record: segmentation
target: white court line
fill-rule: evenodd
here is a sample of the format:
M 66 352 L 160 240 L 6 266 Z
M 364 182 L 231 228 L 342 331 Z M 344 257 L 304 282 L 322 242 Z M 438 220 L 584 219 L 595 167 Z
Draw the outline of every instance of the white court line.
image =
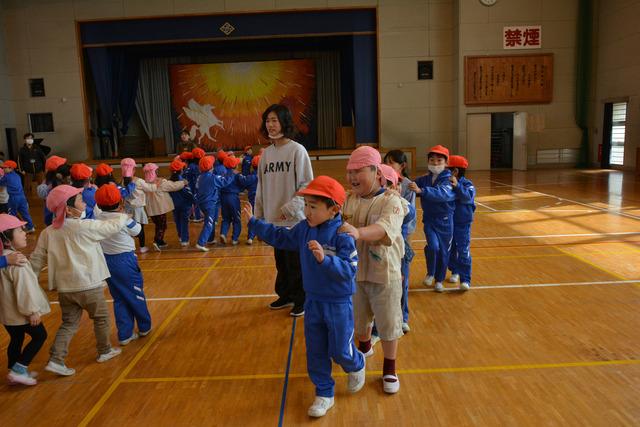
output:
M 541 192 L 529 189 L 525 187 L 512 185 L 503 183 L 498 181 L 490 180 L 490 182 L 503 185 L 506 185 L 513 188 L 538 194 L 549 197 L 555 198 L 559 200 L 565 201 L 578 204 L 583 206 L 602 211 L 626 217 L 633 219 L 640 220 L 640 217 L 638 216 L 618 211 L 600 207 L 585 203 L 574 200 L 561 197 L 551 194 Z
M 591 233 L 569 234 L 534 235 L 508 236 L 480 237 L 472 237 L 471 240 L 506 240 L 521 239 L 544 238 L 576 237 L 589 237 L 608 236 L 631 235 L 639 235 L 640 232 L 612 232 L 610 233 Z M 426 242 L 426 239 L 416 239 L 411 242 Z
M 484 290 L 491 289 L 500 289 L 550 287 L 579 286 L 606 285 L 616 285 L 640 283 L 640 279 L 638 280 L 597 281 L 593 282 L 578 282 L 556 283 L 532 284 L 493 285 L 477 286 L 472 286 L 472 289 L 480 289 Z M 152 302 L 195 300 L 221 300 L 236 299 L 259 298 L 273 298 L 278 296 L 275 294 L 250 294 L 248 295 L 225 295 L 209 296 L 187 297 L 169 297 L 147 298 L 147 301 Z M 417 289 L 409 289 L 409 292 L 436 292 L 431 288 L 419 288 Z M 447 291 L 457 291 L 457 288 L 444 289 Z M 59 304 L 59 301 L 51 301 L 50 304 Z M 108 303 L 113 302 L 113 300 L 107 300 Z
M 494 212 L 498 211 L 497 210 L 487 205 L 480 202 L 476 201 L 476 204 L 480 206 L 484 207 Z
M 538 208 L 536 209 L 493 209 L 493 212 L 499 213 L 512 212 L 512 213 L 517 212 L 575 212 L 579 212 L 583 213 L 592 212 L 597 212 L 593 209 L 571 209 L 549 208 Z M 492 213 L 490 212 L 482 212 L 485 213 Z

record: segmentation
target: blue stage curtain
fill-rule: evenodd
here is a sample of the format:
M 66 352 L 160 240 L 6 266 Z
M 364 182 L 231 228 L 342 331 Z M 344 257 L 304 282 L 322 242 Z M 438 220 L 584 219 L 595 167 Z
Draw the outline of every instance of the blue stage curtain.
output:
M 353 37 L 353 61 L 355 105 L 355 133 L 356 143 L 378 143 L 378 93 L 376 67 L 377 56 L 375 35 L 367 35 Z

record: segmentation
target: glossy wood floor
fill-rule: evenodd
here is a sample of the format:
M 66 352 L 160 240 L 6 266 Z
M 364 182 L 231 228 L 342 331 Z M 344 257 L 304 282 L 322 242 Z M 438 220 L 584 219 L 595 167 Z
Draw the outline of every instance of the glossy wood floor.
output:
M 289 317 L 287 311 L 268 311 L 267 304 L 273 300 L 274 265 L 271 248 L 259 244 L 219 247 L 206 254 L 178 247 L 173 223 L 167 239 L 173 249 L 139 256 L 155 332 L 123 348 L 123 355 L 104 364 L 97 364 L 92 326 L 86 315 L 71 345 L 67 364 L 77 369 L 77 375 L 65 379 L 43 371 L 35 388 L 0 385 L 0 426 L 213 426 L 317 425 L 480 426 L 625 426 L 640 425 L 640 184 L 634 176 L 615 171 L 552 170 L 532 172 L 483 172 L 470 174 L 478 189 L 478 208 L 472 234 L 473 290 L 438 294 L 420 285 L 425 273 L 422 231 L 416 231 L 412 242 L 418 253 L 411 267 L 410 318 L 411 332 L 400 340 L 398 365 L 401 389 L 397 395 L 385 395 L 381 388 L 382 353 L 379 344 L 367 367 L 367 385 L 354 396 L 346 393 L 346 378 L 336 365 L 336 404 L 323 419 L 311 420 L 305 415 L 315 393 L 306 373 L 303 322 Z M 48 359 L 48 348 L 60 322 L 59 306 L 54 303 L 45 321 L 50 337 L 31 367 L 40 372 Z M 315 172 L 343 177 L 344 161 L 324 161 L 314 164 Z M 7 334 L 0 334 L 0 363 L 6 363 Z M 41 203 L 34 201 L 31 210 L 41 227 Z M 193 236 L 202 225 L 191 224 Z M 289 378 L 284 378 L 290 356 Z

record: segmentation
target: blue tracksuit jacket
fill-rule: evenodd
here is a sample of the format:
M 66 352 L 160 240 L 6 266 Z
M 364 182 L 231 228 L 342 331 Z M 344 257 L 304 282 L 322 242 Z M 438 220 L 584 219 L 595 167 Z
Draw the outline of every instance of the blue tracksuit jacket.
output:
M 252 155 L 245 154 L 242 161 L 242 168 L 241 170 L 243 175 L 249 175 L 251 171 L 251 164 L 253 157 Z
M 453 274 L 459 274 L 461 282 L 471 283 L 471 279 L 472 261 L 470 251 L 470 243 L 471 225 L 476 207 L 475 204 L 475 198 L 476 190 L 472 182 L 464 177 L 458 178 L 458 184 L 454 190 L 456 196 L 454 217 L 453 240 L 449 261 L 449 268 Z
M 19 213 L 23 220 L 27 222 L 27 229 L 33 229 L 34 227 L 32 220 L 29 213 L 29 206 L 26 198 L 24 192 L 21 177 L 14 171 L 6 174 L 0 179 L 0 186 L 6 187 L 9 197 L 9 213 L 12 215 L 17 216 Z

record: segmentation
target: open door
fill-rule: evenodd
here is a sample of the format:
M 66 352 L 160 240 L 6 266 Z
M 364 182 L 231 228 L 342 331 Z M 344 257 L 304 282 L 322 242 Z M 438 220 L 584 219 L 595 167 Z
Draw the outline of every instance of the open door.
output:
M 467 151 L 470 170 L 487 170 L 491 169 L 491 114 L 467 114 Z
M 513 170 L 527 170 L 527 112 L 514 112 L 513 133 Z

